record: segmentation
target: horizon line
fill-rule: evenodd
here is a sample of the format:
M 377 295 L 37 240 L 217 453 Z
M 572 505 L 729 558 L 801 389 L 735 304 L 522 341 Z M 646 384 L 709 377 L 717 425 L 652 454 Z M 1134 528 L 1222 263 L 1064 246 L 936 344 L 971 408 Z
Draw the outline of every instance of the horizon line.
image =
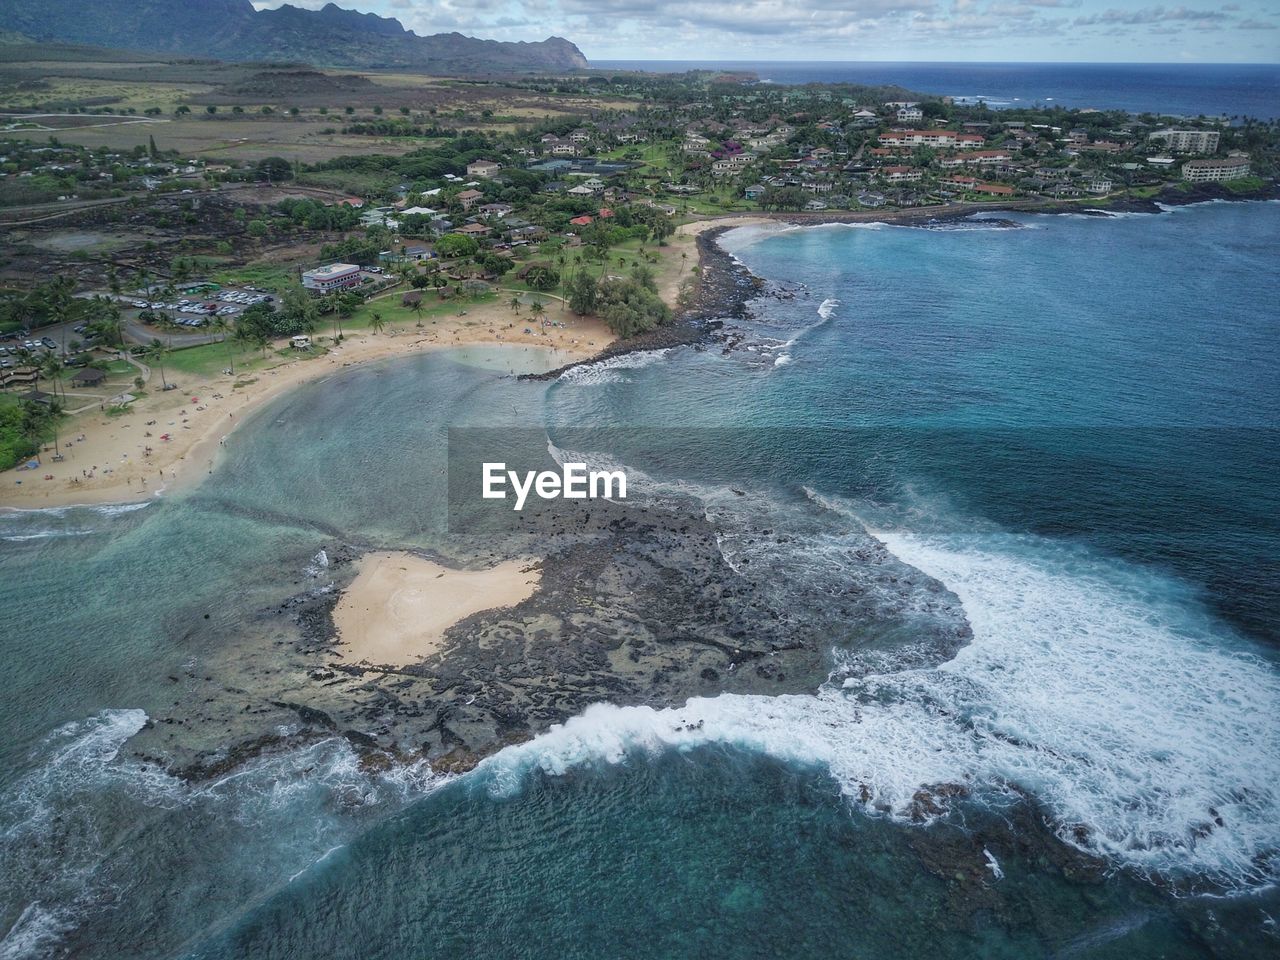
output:
M 755 59 L 721 58 L 713 57 L 694 59 L 676 58 L 600 57 L 599 61 L 615 61 L 643 63 L 716 63 L 784 64 L 800 64 L 805 63 L 855 65 L 862 64 L 977 64 L 1066 66 L 1083 65 L 1200 66 L 1257 66 L 1280 67 L 1280 61 L 1210 61 L 1188 60 L 1159 61 L 1123 60 L 1090 60 L 1068 61 L 1046 60 L 877 60 Z

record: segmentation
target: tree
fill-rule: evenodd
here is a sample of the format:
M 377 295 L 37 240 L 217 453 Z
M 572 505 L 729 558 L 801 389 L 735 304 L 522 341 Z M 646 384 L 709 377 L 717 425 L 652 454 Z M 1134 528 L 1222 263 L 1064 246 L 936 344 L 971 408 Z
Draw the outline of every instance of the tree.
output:
M 548 264 L 534 264 L 527 269 L 525 275 L 525 281 L 530 288 L 539 291 L 550 291 L 560 284 L 560 274 L 556 269 Z
M 268 226 L 266 222 L 260 219 L 252 219 L 246 225 L 246 233 L 251 237 L 255 239 L 260 239 L 266 236 L 268 232 Z
M 52 414 L 51 410 L 38 402 L 29 400 L 21 400 L 20 405 L 20 417 L 19 428 L 23 437 L 27 440 L 29 446 L 36 457 L 38 463 L 42 462 L 40 456 L 40 444 L 47 430 Z
M 153 339 L 151 343 L 143 353 L 148 362 L 154 364 L 159 371 L 161 375 L 163 389 L 167 390 L 168 386 L 164 370 L 163 362 L 169 351 L 159 339 Z
M 370 322 L 370 329 L 376 334 L 380 334 L 387 324 L 381 313 L 377 311 L 371 313 Z
M 288 161 L 278 156 L 262 158 L 257 165 L 258 176 L 270 183 L 282 182 L 291 179 L 293 171 Z
M 292 282 L 281 292 L 281 313 L 293 324 L 295 329 L 310 332 L 314 331 L 318 316 L 318 307 L 312 295 L 299 282 Z
M 436 243 L 436 250 L 441 257 L 450 258 L 475 256 L 479 249 L 479 243 L 475 238 L 460 234 L 453 233 L 442 236 Z
M 41 360 L 39 366 L 40 374 L 52 382 L 53 394 L 57 397 L 64 365 L 61 359 L 54 354 L 50 353 Z M 62 385 L 62 393 L 65 398 L 65 385 Z
M 221 316 L 216 316 L 211 323 L 212 328 L 216 331 L 221 334 L 221 342 L 226 346 L 232 375 L 235 376 L 234 363 L 234 353 L 230 342 L 227 335 L 231 327 L 225 317 Z
M 584 315 L 593 313 L 596 307 L 597 297 L 597 282 L 589 273 L 578 271 L 568 285 L 568 299 L 570 308 L 575 314 Z
M 512 295 L 508 302 L 508 305 L 512 310 L 518 317 L 522 303 L 518 295 Z
M 531 302 L 529 308 L 533 317 L 545 328 L 545 321 L 546 311 L 545 306 L 541 300 L 536 299 Z

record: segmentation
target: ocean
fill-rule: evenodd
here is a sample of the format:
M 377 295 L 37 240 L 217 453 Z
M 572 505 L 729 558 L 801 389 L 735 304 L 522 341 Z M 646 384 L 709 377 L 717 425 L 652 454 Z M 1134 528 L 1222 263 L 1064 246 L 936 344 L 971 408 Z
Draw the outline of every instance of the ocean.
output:
M 1206 203 L 1150 215 L 1006 215 L 933 228 L 868 225 L 733 229 L 721 243 L 769 285 L 723 342 L 630 355 L 573 370 L 550 383 L 513 378 L 542 358 L 506 348 L 442 351 L 349 370 L 278 399 L 237 431 L 226 458 L 196 491 L 141 506 L 0 514 L 0 648 L 7 666 L 0 714 L 0 957 L 264 957 L 1256 957 L 1276 950 L 1280 876 L 1280 495 L 1280 343 L 1276 336 L 1278 203 Z M 829 626 L 825 682 L 800 694 L 706 696 L 681 704 L 597 704 L 536 739 L 500 750 L 464 776 L 442 776 L 419 764 L 368 770 L 340 735 L 274 751 L 193 785 L 131 746 L 162 734 L 213 742 L 252 718 L 186 723 L 176 705 L 263 681 L 288 691 L 307 677 L 270 678 L 279 639 L 262 615 L 301 590 L 327 590 L 325 546 L 337 538 L 376 549 L 437 546 L 447 535 L 441 475 L 446 428 L 508 426 L 545 435 L 548 463 L 571 450 L 629 467 L 635 511 L 661 500 L 714 524 L 719 552 L 772 610 Z M 965 645 L 941 658 L 926 640 L 957 603 L 972 632 Z
M 781 84 L 844 83 L 867 85 L 895 85 L 916 92 L 950 96 L 964 102 L 982 101 L 994 109 L 1040 105 L 1074 108 L 1118 109 L 1135 113 L 1152 112 L 1177 116 L 1249 116 L 1265 120 L 1280 117 L 1280 64 L 1016 63 L 701 61 L 593 61 L 593 68 L 673 72 L 701 69 L 754 72 L 762 82 Z

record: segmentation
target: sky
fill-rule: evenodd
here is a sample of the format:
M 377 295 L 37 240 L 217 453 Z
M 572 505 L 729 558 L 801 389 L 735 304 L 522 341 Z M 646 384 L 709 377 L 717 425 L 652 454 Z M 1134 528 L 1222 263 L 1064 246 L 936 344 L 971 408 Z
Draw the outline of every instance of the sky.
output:
M 1280 0 L 1241 0 L 1225 3 L 1155 4 L 1145 0 L 707 0 L 340 0 L 338 6 L 394 17 L 419 35 L 450 32 L 503 40 L 539 40 L 554 35 L 573 40 L 590 60 L 805 60 L 1204 62 L 1280 62 Z M 291 0 L 294 6 L 320 8 L 328 0 Z M 254 0 L 257 8 L 280 7 L 278 0 Z

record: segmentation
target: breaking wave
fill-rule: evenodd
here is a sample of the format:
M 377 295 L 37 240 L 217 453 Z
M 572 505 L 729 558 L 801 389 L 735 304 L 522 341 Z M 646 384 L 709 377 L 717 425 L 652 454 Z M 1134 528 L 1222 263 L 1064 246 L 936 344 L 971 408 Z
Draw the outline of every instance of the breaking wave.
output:
M 579 766 L 620 763 L 647 753 L 721 745 L 766 753 L 784 761 L 828 770 L 850 802 L 869 813 L 915 822 L 944 814 L 959 795 L 997 806 L 1030 796 L 1046 811 L 1052 829 L 1063 842 L 1145 876 L 1167 878 L 1192 887 L 1241 890 L 1280 879 L 1280 755 L 1280 681 L 1275 670 L 1155 576 L 1037 538 L 988 532 L 937 537 L 870 529 L 895 558 L 940 582 L 958 598 L 973 630 L 972 641 L 940 665 L 851 675 L 839 668 L 816 694 L 773 697 L 733 695 L 692 699 L 678 709 L 597 705 L 528 743 L 504 750 L 477 768 L 488 790 L 499 795 L 518 791 L 530 772 L 558 775 Z M 810 493 L 813 503 L 847 518 L 857 518 L 851 504 Z
M 111 709 L 58 728 L 33 749 L 25 772 L 6 789 L 0 805 L 0 902 L 19 912 L 16 920 L 0 938 L 0 960 L 51 956 L 62 941 L 114 905 L 133 905 L 143 920 L 151 910 L 138 904 L 138 863 L 154 855 L 183 861 L 184 851 L 149 850 L 149 843 L 172 843 L 163 825 L 168 817 L 180 817 L 193 847 L 184 853 L 194 863 L 216 855 L 230 858 L 227 869 L 248 870 L 265 887 L 289 882 L 347 841 L 363 817 L 394 809 L 447 782 L 422 762 L 371 774 L 360 768 L 359 758 L 345 739 L 335 737 L 250 760 L 215 780 L 194 784 L 172 776 L 158 766 L 123 753 L 124 744 L 148 725 L 147 713 L 138 709 Z
M 622 371 L 633 369 L 640 369 L 661 361 L 668 355 L 669 349 L 665 348 L 660 350 L 640 351 L 572 367 L 560 375 L 557 382 L 575 386 L 596 386 L 629 381 Z

